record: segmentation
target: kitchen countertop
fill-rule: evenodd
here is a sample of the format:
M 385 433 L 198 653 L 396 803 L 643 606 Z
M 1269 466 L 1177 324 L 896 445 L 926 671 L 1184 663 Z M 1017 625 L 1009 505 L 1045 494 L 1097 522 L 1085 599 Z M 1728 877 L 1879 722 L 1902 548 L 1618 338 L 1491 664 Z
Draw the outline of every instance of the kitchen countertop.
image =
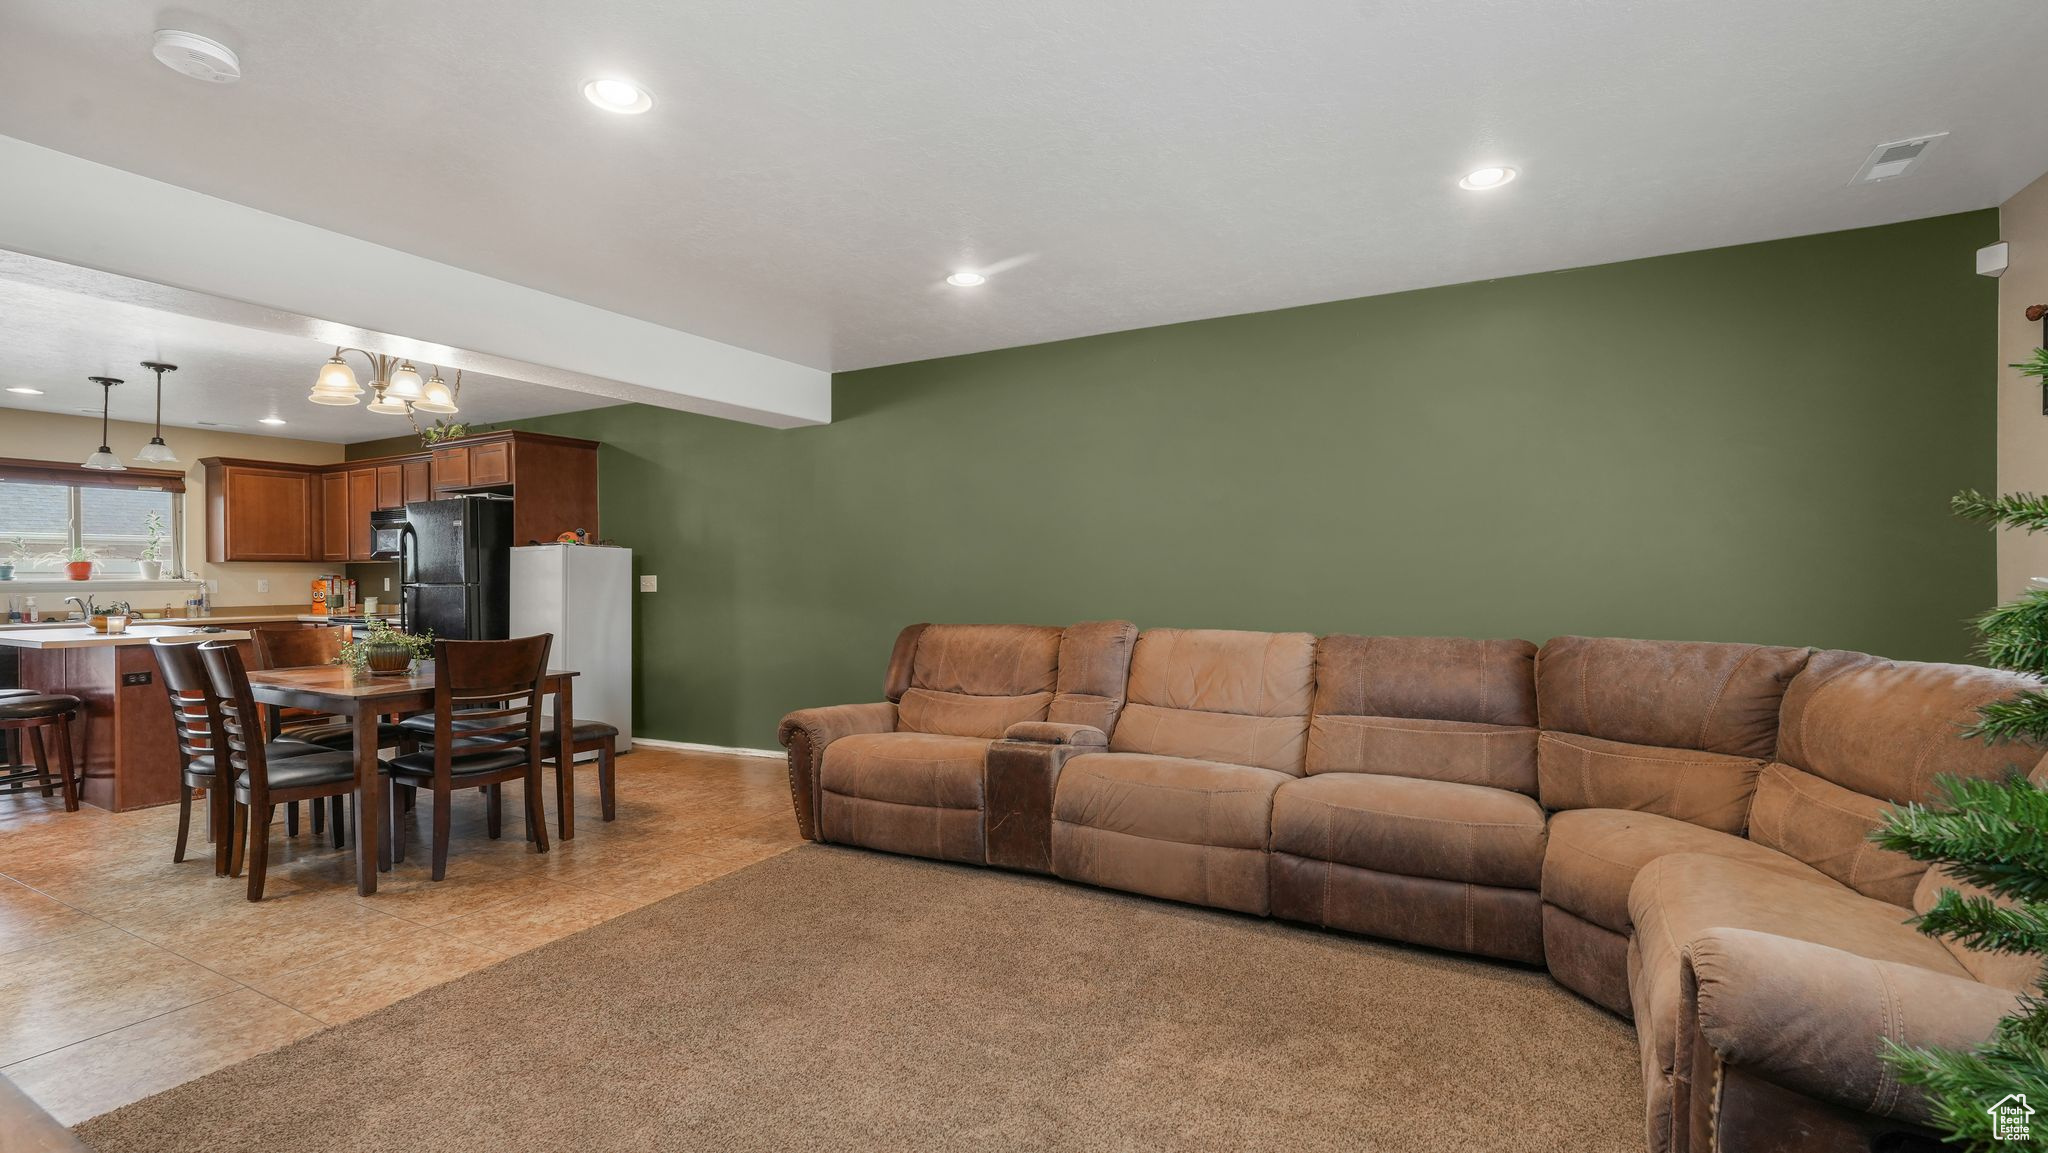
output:
M 262 623 L 289 622 L 317 624 L 327 623 L 334 618 L 315 614 L 249 609 L 210 613 L 200 617 L 184 616 L 151 618 L 131 617 L 131 627 L 147 623 L 153 625 L 187 625 L 192 626 L 213 625 L 230 626 Z M 17 629 L 42 629 L 73 626 L 78 623 L 75 618 L 69 621 L 57 621 L 0 623 L 0 633 Z M 379 612 L 378 617 L 386 622 L 396 624 L 398 614 Z M 341 616 L 361 615 L 343 612 Z
M 251 639 L 249 632 L 224 629 L 218 632 L 202 632 L 193 627 L 153 624 L 131 624 L 126 632 L 115 634 L 100 633 L 85 625 L 57 626 L 31 626 L 0 630 L 0 646 L 33 649 L 58 649 L 144 645 L 157 638 L 188 639 L 193 642 L 216 640 L 236 641 Z

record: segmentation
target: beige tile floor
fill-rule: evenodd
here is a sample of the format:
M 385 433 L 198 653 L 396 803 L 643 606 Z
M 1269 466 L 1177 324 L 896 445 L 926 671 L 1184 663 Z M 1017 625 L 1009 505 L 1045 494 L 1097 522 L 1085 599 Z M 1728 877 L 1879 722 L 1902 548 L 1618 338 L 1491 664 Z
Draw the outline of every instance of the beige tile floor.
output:
M 337 850 L 307 829 L 290 839 L 276 823 L 265 901 L 249 904 L 242 880 L 215 878 L 204 842 L 174 865 L 175 806 L 113 815 L 90 807 L 70 814 L 38 796 L 0 796 L 0 1071 L 60 1120 L 70 1124 L 189 1080 L 786 850 L 798 843 L 782 762 L 759 758 L 643 748 L 619 759 L 618 820 L 602 823 L 593 768 L 577 773 L 577 836 L 553 842 L 552 781 L 548 783 L 552 852 L 538 855 L 520 836 L 524 815 L 508 789 L 503 839 L 485 837 L 483 798 L 474 792 L 456 795 L 448 876 L 432 883 L 427 868 L 428 797 L 414 811 L 408 856 L 367 899 L 354 893 L 351 849 Z

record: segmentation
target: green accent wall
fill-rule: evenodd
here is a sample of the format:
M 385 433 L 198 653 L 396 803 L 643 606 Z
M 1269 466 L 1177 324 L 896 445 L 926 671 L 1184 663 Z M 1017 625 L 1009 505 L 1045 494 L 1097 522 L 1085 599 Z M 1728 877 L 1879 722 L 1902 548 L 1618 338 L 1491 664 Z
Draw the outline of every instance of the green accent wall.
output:
M 1567 633 L 1839 646 L 1916 659 L 1966 660 L 1969 617 L 1994 597 L 1994 539 L 1946 513 L 1953 491 L 1994 485 L 1995 284 L 1972 273 L 1971 251 L 1997 239 L 1995 211 L 1176 325 L 838 375 L 832 425 L 782 432 L 629 404 L 521 423 L 523 427 L 600 440 L 603 533 L 635 549 L 637 570 L 661 576 L 660 593 L 636 596 L 637 730 L 646 737 L 772 747 L 777 718 L 793 707 L 877 699 L 893 635 L 906 622 L 1133 620 L 1143 625 L 1542 638 Z

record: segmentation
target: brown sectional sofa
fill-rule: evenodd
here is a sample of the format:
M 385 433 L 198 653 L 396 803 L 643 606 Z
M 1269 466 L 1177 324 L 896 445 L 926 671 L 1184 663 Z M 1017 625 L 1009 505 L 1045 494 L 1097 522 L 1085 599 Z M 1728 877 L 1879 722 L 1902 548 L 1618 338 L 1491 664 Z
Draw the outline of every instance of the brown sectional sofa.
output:
M 808 838 L 1057 875 L 1068 880 L 1547 967 L 1557 981 L 1635 1022 L 1644 1063 L 1647 1146 L 1654 1151 L 1863 1149 L 1885 1132 L 1919 1132 L 1925 1103 L 1886 1075 L 1877 1042 L 1966 1045 L 1983 1038 L 2034 978 L 2033 962 L 1976 953 L 1920 935 L 1905 922 L 1936 899 L 1945 879 L 1866 840 L 1889 804 L 1930 798 L 1936 775 L 1993 776 L 2021 769 L 2016 749 L 1959 739 L 1978 706 L 2031 683 L 2006 673 L 1798 648 L 1565 637 L 1547 643 L 1134 628 L 1121 621 L 1068 627 L 919 625 L 903 630 L 890 663 L 885 702 L 792 712 L 782 725 L 799 825 Z

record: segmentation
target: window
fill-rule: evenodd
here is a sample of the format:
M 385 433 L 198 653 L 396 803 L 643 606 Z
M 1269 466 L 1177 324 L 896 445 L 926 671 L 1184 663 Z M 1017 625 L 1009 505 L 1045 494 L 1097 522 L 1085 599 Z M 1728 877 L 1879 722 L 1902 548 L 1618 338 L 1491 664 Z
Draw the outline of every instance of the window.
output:
M 161 538 L 156 557 L 166 573 L 182 573 L 181 540 L 182 493 L 176 491 L 104 484 L 72 484 L 0 478 L 0 559 L 16 564 L 15 578 L 62 577 L 75 548 L 96 562 L 95 577 L 134 578 L 141 574 L 138 563 L 151 533 L 151 516 L 155 516 Z

